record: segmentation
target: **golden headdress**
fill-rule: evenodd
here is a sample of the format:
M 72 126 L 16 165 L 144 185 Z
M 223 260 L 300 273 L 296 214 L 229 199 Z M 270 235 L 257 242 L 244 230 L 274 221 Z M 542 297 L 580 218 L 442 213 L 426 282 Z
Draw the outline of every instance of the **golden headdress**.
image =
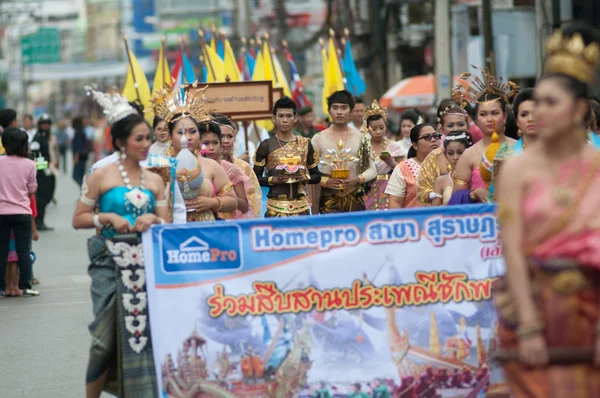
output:
M 197 82 L 192 84 L 182 85 L 176 88 L 172 87 L 166 87 L 159 91 L 154 95 L 152 109 L 156 115 L 168 123 L 173 122 L 185 117 L 191 117 L 198 122 L 204 122 L 212 120 L 211 110 L 206 107 L 207 101 L 204 94 L 208 86 L 199 89 Z
M 371 105 L 365 109 L 364 116 L 365 121 L 367 119 L 371 116 L 380 115 L 387 123 L 387 108 L 383 108 L 379 105 L 378 101 L 374 99 Z
M 518 94 L 520 87 L 511 81 L 505 82 L 502 77 L 498 79 L 490 73 L 488 68 L 481 69 L 481 78 L 478 76 L 474 76 L 470 73 L 464 73 L 459 76 L 464 80 L 469 80 L 469 87 L 467 88 L 461 84 L 455 86 L 452 90 L 452 99 L 463 107 L 470 103 L 486 103 L 497 99 L 487 99 L 488 96 L 497 96 L 508 103 L 509 99 Z M 478 68 L 472 65 L 472 67 L 478 70 Z
M 569 38 L 563 36 L 560 31 L 556 31 L 546 43 L 546 59 L 544 65 L 544 74 L 550 74 L 557 73 L 572 77 L 579 81 L 588 84 L 592 84 L 597 76 L 597 69 L 600 62 L 600 46 L 597 42 L 585 46 L 582 36 L 578 33 Z

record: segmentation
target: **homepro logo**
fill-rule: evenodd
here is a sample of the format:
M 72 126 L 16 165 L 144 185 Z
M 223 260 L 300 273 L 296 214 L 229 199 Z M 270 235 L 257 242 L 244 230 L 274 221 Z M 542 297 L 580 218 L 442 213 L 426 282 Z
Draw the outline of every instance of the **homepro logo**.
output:
M 198 227 L 182 229 L 166 229 L 162 231 L 161 242 L 162 265 L 165 272 L 170 273 L 205 271 L 235 270 L 242 267 L 241 239 L 239 226 L 224 226 Z
M 196 237 L 191 237 L 180 245 L 179 250 L 167 250 L 167 263 L 170 264 L 206 263 L 211 262 L 232 262 L 237 260 L 238 254 L 235 250 L 221 250 L 217 248 L 210 248 L 208 244 L 202 240 Z

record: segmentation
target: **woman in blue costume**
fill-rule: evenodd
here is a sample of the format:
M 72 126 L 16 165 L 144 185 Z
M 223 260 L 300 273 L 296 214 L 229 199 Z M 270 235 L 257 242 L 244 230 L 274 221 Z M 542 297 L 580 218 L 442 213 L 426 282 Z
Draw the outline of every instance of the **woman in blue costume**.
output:
M 87 270 L 92 279 L 91 289 L 94 319 L 89 328 L 92 335 L 92 344 L 86 379 L 86 397 L 99 397 L 103 389 L 120 397 L 157 397 L 157 392 L 151 345 L 143 263 L 139 233 L 146 231 L 151 225 L 165 223 L 168 218 L 168 209 L 165 197 L 165 186 L 161 177 L 140 167 L 139 162 L 146 159 L 151 144 L 150 127 L 144 120 L 119 94 L 113 96 L 90 89 L 92 95 L 105 109 L 111 129 L 113 146 L 119 149 L 119 158 L 116 163 L 99 168 L 91 174 L 82 188 L 82 193 L 73 217 L 73 226 L 77 229 L 96 228 L 101 232 L 88 240 L 88 250 L 91 264 Z M 93 213 L 97 203 L 99 213 Z
M 499 175 L 499 168 L 503 161 L 509 157 L 521 154 L 527 146 L 532 145 L 536 142 L 538 137 L 536 125 L 533 113 L 535 104 L 534 99 L 534 88 L 526 88 L 517 95 L 512 107 L 512 111 L 515 117 L 521 138 L 515 143 L 511 145 L 506 143 L 502 144 L 494 159 L 492 173 L 492 180 L 490 185 L 488 201 L 494 201 L 494 195 L 497 175 Z

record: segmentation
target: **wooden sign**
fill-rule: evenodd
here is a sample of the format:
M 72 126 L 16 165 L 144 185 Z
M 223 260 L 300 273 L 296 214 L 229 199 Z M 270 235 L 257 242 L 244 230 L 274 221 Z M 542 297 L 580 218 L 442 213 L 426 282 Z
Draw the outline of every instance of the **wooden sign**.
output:
M 255 120 L 257 117 L 262 118 L 266 113 L 271 114 L 273 106 L 273 89 L 271 81 L 248 81 L 246 82 L 208 83 L 198 83 L 196 87 L 188 86 L 188 90 L 200 89 L 208 86 L 205 92 L 208 108 L 214 112 L 224 114 L 237 120 Z
M 273 106 L 269 111 L 262 114 L 251 114 L 253 115 L 248 114 L 236 115 L 231 116 L 232 120 L 236 121 L 253 120 L 260 120 L 271 119 L 273 114 L 272 111 Z M 283 93 L 283 88 L 272 88 L 272 97 L 273 105 L 277 101 L 284 96 Z

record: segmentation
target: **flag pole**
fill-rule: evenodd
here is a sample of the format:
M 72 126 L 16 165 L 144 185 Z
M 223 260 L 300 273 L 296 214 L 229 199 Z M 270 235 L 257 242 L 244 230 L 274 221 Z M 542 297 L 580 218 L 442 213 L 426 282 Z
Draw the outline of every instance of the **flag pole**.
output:
M 202 51 L 204 55 L 205 61 L 208 63 L 210 74 L 211 72 L 213 77 L 215 81 L 216 79 L 216 75 L 210 58 L 207 53 L 205 48 L 206 44 L 205 40 L 204 33 L 200 28 L 198 31 L 199 37 L 201 44 Z M 208 81 L 208 77 L 207 75 L 207 79 Z
M 264 37 L 266 44 L 267 48 L 269 48 L 268 55 L 270 58 L 272 68 L 276 85 L 278 86 L 280 85 L 277 74 L 276 69 L 273 58 L 273 51 L 270 49 L 269 44 L 269 35 L 267 32 Z
M 127 40 L 127 38 L 124 34 L 123 38 L 127 55 L 129 67 L 131 71 L 133 81 L 135 90 L 136 92 L 137 99 L 140 105 L 142 104 L 138 86 L 133 67 L 133 63 L 132 62 Z
M 165 46 L 166 38 L 163 36 L 161 39 L 161 48 L 163 57 L 161 66 L 162 68 L 162 89 L 165 89 L 166 79 L 165 71 L 166 67 L 166 61 Z

